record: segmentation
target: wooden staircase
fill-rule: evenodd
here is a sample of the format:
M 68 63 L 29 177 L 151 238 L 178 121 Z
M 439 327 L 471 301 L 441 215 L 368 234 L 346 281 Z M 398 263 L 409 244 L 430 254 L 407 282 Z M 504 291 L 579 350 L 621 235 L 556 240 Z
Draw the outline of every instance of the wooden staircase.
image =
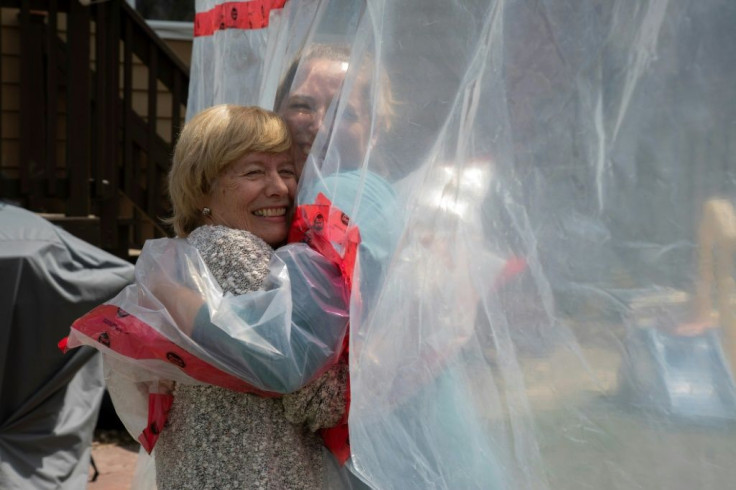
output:
M 17 121 L 4 115 L 1 125 L 18 124 L 17 163 L 11 162 L 12 148 L 3 148 L 7 140 L 0 141 L 0 199 L 39 213 L 78 236 L 118 256 L 133 260 L 146 239 L 168 235 L 169 231 L 160 220 L 169 213 L 165 184 L 173 146 L 185 116 L 189 79 L 189 69 L 124 0 L 108 0 L 84 6 L 77 0 L 0 0 L 3 16 L 17 15 L 19 43 L 19 102 L 0 94 L 0 111 L 9 104 L 18 104 Z M 134 81 L 141 78 L 141 71 L 145 72 L 145 87 L 135 87 Z M 4 32 L 0 39 L 0 53 L 4 53 L 2 43 L 10 37 Z M 3 68 L 8 63 L 0 63 L 0 80 L 4 80 Z

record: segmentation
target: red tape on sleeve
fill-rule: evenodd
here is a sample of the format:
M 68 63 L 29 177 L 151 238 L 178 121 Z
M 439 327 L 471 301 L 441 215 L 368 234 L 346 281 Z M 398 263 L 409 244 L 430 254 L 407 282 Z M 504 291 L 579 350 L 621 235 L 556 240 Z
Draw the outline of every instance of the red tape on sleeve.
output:
M 260 390 L 234 376 L 227 373 L 193 355 L 165 337 L 151 326 L 114 305 L 104 304 L 97 307 L 73 323 L 72 328 L 119 354 L 134 360 L 158 360 L 172 364 L 191 377 L 200 381 L 236 391 L 244 392 L 269 397 L 281 395 Z
M 154 447 L 158 439 L 161 432 L 164 428 L 167 421 L 169 412 L 173 403 L 174 398 L 171 394 L 151 393 L 149 395 L 148 420 L 148 425 L 139 436 L 138 439 L 145 450 L 150 454 Z
M 348 216 L 332 204 L 326 196 L 320 193 L 313 204 L 301 205 L 297 207 L 288 238 L 289 242 L 304 242 L 337 265 L 349 290 L 352 289 L 354 267 L 360 242 L 360 234 L 358 228 L 352 225 Z M 342 466 L 349 458 L 351 453 L 350 448 L 348 419 L 350 404 L 350 380 L 348 375 L 346 404 L 344 417 L 337 426 L 320 430 L 320 434 L 326 447 L 331 451 Z M 344 341 L 341 362 L 349 363 L 348 357 L 349 335 L 346 335 Z
M 295 212 L 288 239 L 289 243 L 301 242 L 305 243 L 338 266 L 349 289 L 352 285 L 353 272 L 360 240 L 360 235 L 357 227 L 351 225 L 349 217 L 338 208 L 333 206 L 330 200 L 320 193 L 313 204 L 302 205 L 298 206 Z

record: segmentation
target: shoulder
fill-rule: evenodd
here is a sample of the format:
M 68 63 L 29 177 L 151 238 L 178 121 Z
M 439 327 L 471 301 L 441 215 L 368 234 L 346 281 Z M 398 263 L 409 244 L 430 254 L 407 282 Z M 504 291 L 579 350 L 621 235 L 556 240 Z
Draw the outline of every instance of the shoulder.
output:
M 269 263 L 273 254 L 273 249 L 259 237 L 247 231 L 234 229 L 222 226 L 212 226 L 206 225 L 196 229 L 187 237 L 188 242 L 198 250 L 203 260 L 214 275 L 224 290 L 238 294 L 259 288 L 268 271 Z
M 193 245 L 198 248 L 203 245 L 206 245 L 215 241 L 222 243 L 232 243 L 241 246 L 247 246 L 255 249 L 272 250 L 270 246 L 259 237 L 248 231 L 221 226 L 204 225 L 197 228 L 186 238 Z
M 210 253 L 227 253 L 239 254 L 246 253 L 260 257 L 267 257 L 269 260 L 274 250 L 267 243 L 257 236 L 247 231 L 243 230 L 234 229 L 222 226 L 213 226 L 205 225 L 194 230 L 187 239 L 190 244 L 199 250 L 202 255 Z

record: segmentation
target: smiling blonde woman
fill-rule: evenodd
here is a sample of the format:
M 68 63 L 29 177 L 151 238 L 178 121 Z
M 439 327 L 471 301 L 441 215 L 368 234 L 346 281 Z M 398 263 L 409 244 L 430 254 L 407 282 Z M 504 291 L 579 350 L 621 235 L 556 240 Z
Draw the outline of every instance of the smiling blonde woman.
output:
M 347 366 L 338 364 L 304 388 L 304 379 L 312 379 L 322 371 L 321 359 L 309 358 L 310 348 L 293 348 L 295 359 L 284 366 L 300 366 L 310 374 L 293 374 L 279 368 L 280 359 L 272 359 L 248 343 L 228 336 L 222 329 L 210 323 L 208 307 L 199 296 L 188 291 L 171 289 L 156 292 L 183 331 L 202 347 L 218 353 L 229 362 L 246 364 L 254 371 L 261 371 L 259 389 L 286 394 L 303 387 L 308 397 L 293 393 L 286 414 L 282 398 L 242 393 L 211 385 L 177 384 L 167 427 L 162 431 L 155 453 L 158 490 L 194 488 L 277 488 L 311 489 L 323 487 L 325 474 L 321 441 L 316 430 L 338 424 L 345 410 Z M 169 187 L 173 209 L 172 223 L 178 235 L 195 247 L 224 292 L 239 295 L 261 289 L 268 275 L 274 248 L 286 243 L 297 183 L 288 128 L 276 114 L 259 108 L 223 105 L 204 110 L 184 127 L 175 152 Z M 328 331 L 344 332 L 346 318 L 332 318 L 318 310 L 326 304 L 312 304 L 312 318 Z M 339 271 L 329 263 L 320 265 L 333 274 L 325 284 L 339 284 Z M 346 294 L 337 290 L 325 301 L 336 303 L 345 302 Z M 291 288 L 297 288 L 298 278 L 294 276 Z

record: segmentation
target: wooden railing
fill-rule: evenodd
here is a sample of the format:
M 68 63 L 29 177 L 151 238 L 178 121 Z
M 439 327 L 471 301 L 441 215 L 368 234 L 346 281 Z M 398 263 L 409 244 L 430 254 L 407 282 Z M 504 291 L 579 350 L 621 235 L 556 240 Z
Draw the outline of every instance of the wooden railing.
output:
M 58 221 L 84 238 L 119 256 L 129 258 L 129 250 L 140 248 L 145 239 L 168 234 L 160 219 L 168 213 L 164 178 L 168 171 L 173 144 L 183 121 L 189 82 L 188 69 L 124 0 L 109 0 L 84 6 L 77 0 L 0 0 L 0 7 L 17 9 L 20 34 L 20 56 L 19 159 L 17 175 L 0 172 L 0 197 L 36 211 L 64 216 Z M 144 104 L 139 95 L 134 104 L 134 70 L 147 70 Z M 161 118 L 171 122 L 165 132 L 161 130 Z M 162 86 L 166 97 L 161 99 Z

